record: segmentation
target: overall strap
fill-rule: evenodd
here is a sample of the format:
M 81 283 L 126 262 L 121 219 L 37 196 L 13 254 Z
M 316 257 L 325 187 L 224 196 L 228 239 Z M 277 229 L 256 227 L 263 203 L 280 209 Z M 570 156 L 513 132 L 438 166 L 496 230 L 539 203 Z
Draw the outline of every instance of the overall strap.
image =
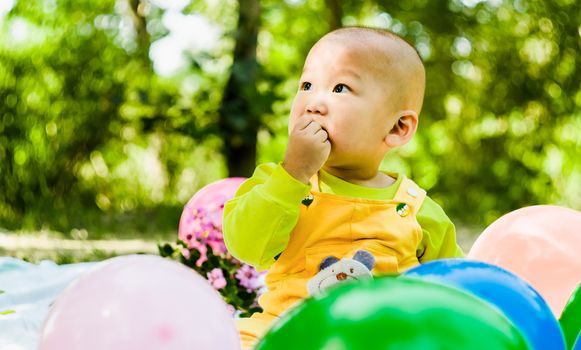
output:
M 426 191 L 421 188 L 414 182 L 403 175 L 400 175 L 403 177 L 400 185 L 393 199 L 395 201 L 406 203 L 416 209 L 416 212 L 420 208 L 426 196 Z M 316 192 L 320 192 L 319 183 L 318 173 L 316 173 L 310 178 L 311 190 Z
M 402 181 L 395 195 L 393 200 L 399 202 L 407 204 L 411 207 L 414 214 L 417 214 L 423 202 L 426 197 L 426 191 L 421 188 L 411 180 L 406 177 L 402 175 L 403 177 Z

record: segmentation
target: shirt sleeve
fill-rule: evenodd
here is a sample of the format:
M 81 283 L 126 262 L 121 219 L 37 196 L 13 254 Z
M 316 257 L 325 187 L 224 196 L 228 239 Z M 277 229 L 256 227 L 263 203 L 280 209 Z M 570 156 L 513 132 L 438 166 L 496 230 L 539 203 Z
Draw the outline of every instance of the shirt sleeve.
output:
M 245 181 L 238 190 L 234 198 L 226 202 L 224 209 L 223 231 L 225 244 L 231 254 L 238 259 L 253 266 L 259 271 L 269 268 L 275 262 L 275 257 L 285 249 L 289 241 L 291 233 L 299 218 L 301 202 L 312 187 L 297 180 L 289 174 L 280 164 L 266 163 L 257 167 L 252 177 Z
M 439 205 L 429 197 L 426 197 L 417 215 L 418 222 L 422 228 L 423 233 L 423 237 L 417 252 L 418 259 L 422 263 L 432 260 L 446 258 L 463 257 L 464 253 L 456 241 L 456 230 L 454 225 Z

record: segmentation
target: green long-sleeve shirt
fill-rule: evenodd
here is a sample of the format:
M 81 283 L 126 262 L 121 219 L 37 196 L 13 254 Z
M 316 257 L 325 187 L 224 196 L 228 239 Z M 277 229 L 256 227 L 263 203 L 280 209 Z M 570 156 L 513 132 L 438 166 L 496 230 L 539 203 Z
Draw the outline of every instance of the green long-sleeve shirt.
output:
M 252 265 L 258 270 L 268 269 L 275 262 L 275 257 L 285 249 L 289 241 L 291 233 L 299 218 L 301 201 L 309 194 L 311 186 L 298 181 L 285 171 L 281 164 L 267 163 L 257 167 L 252 177 L 243 183 L 232 200 L 225 204 L 223 228 L 225 243 L 230 253 L 240 260 Z M 442 258 L 463 256 L 463 252 L 457 244 L 455 227 L 439 205 L 427 196 L 417 214 L 417 220 L 423 230 L 423 238 L 417 249 L 417 256 L 421 262 Z M 329 174 L 322 170 L 319 173 L 319 187 L 321 192 L 360 198 L 392 200 L 402 180 L 402 176 L 397 176 L 396 182 L 387 188 L 371 188 L 350 183 Z

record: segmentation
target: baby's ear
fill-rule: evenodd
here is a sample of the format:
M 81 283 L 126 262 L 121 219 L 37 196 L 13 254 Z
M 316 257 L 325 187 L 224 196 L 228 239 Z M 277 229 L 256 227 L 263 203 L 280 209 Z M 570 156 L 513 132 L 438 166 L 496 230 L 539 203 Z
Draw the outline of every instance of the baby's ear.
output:
M 417 129 L 418 121 L 418 116 L 416 112 L 412 110 L 405 110 L 397 113 L 397 118 L 398 118 L 392 128 L 389 132 L 385 139 L 386 144 L 391 148 L 399 147 L 405 145 L 414 135 Z

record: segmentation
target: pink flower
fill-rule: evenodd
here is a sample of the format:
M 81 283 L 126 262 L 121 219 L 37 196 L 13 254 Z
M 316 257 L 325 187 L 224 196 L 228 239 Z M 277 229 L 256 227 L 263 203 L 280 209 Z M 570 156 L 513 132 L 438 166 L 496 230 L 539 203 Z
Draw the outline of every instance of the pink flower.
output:
M 200 256 L 196 262 L 196 266 L 200 267 L 204 262 L 208 260 L 207 257 L 207 247 L 196 240 L 193 240 L 191 243 L 190 249 L 197 249 L 200 254 Z
M 233 316 L 235 315 L 237 310 L 236 309 L 233 305 L 229 304 L 226 304 L 226 307 L 229 313 Z
M 207 242 L 208 244 L 211 248 L 214 253 L 214 254 L 224 256 L 227 251 L 226 247 L 223 241 L 221 240 L 212 240 Z
M 222 270 L 219 268 L 214 268 L 214 269 L 210 271 L 207 275 L 208 280 L 212 285 L 215 289 L 219 289 L 224 288 L 227 284 L 227 282 L 224 277 L 223 274 Z
M 223 238 L 221 218 L 223 214 L 223 204 L 214 203 L 206 206 L 207 207 L 187 208 L 189 215 L 186 221 L 185 229 L 180 231 L 179 237 L 187 243 L 188 248 L 199 250 L 202 256 L 195 264 L 199 267 L 206 259 L 206 250 L 202 251 L 201 248 L 208 244 L 211 248 L 214 255 L 224 256 L 227 252 Z
M 200 267 L 204 262 L 208 260 L 207 257 L 207 247 L 204 245 L 200 245 L 197 249 L 200 253 L 200 257 L 196 262 L 196 266 Z
M 189 259 L 191 255 L 189 249 L 185 248 L 184 248 L 180 250 L 182 251 L 181 252 L 184 257 L 184 258 Z
M 248 292 L 252 292 L 261 286 L 260 279 L 259 280 L 260 275 L 254 268 L 247 264 L 243 264 L 237 271 L 235 276 L 239 281 L 241 286 L 245 287 Z

